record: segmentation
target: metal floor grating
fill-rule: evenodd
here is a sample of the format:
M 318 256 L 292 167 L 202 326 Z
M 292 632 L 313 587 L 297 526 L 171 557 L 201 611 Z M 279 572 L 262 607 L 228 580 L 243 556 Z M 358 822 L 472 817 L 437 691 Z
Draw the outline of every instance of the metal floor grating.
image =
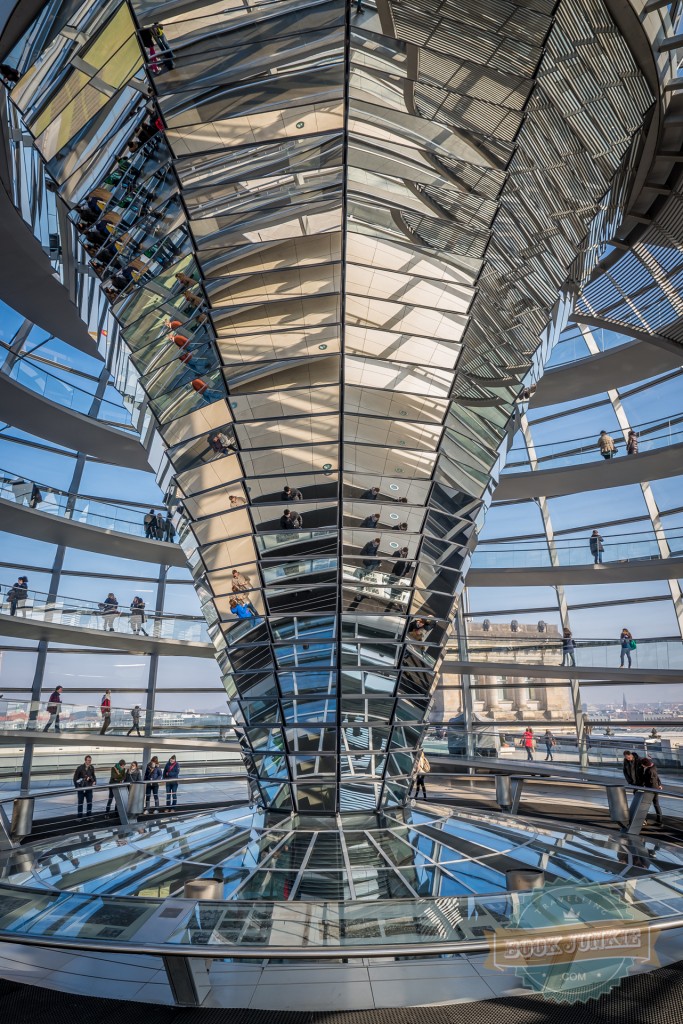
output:
M 17 1024 L 683 1024 L 683 962 L 625 980 L 621 987 L 595 1001 L 569 1006 L 548 1002 L 536 995 L 443 1006 L 340 1012 L 302 1012 L 238 1009 L 187 1009 L 73 995 L 0 980 L 0 1019 Z

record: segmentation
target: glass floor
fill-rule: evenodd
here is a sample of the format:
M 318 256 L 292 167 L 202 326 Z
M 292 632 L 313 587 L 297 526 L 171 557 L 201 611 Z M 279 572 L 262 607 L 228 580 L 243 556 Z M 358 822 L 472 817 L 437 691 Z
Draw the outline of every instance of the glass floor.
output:
M 0 880 L 4 885 L 48 892 L 104 896 L 161 898 L 183 896 L 185 883 L 199 878 L 222 882 L 226 901 L 368 901 L 505 894 L 515 887 L 512 872 L 543 872 L 543 883 L 601 884 L 653 876 L 682 866 L 683 851 L 643 837 L 625 837 L 558 824 L 538 826 L 522 819 L 477 811 L 452 810 L 421 805 L 380 815 L 350 814 L 335 818 L 277 816 L 245 807 L 142 823 L 130 831 L 100 830 L 33 843 L 3 856 Z

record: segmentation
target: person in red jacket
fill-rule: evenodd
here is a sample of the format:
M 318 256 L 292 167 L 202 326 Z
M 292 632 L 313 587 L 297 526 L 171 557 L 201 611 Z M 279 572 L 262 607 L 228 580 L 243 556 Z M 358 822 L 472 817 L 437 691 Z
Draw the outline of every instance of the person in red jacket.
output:
M 534 759 L 533 755 L 534 743 L 533 729 L 531 727 L 527 727 L 524 734 L 522 743 L 526 750 L 528 760 L 533 761 Z
M 102 718 L 102 725 L 100 731 L 100 735 L 104 735 L 111 724 L 111 692 L 108 688 L 101 699 L 100 711 Z

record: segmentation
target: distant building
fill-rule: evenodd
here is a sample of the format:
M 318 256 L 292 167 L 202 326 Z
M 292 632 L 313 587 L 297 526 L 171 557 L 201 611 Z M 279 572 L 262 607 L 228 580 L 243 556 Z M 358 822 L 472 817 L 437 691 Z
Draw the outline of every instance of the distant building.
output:
M 535 678 L 492 676 L 480 676 L 482 687 L 477 687 L 478 675 L 472 674 L 474 711 L 491 719 L 507 721 L 532 717 L 550 720 L 573 718 L 570 691 L 567 685 L 552 684 L 552 672 L 545 678 Z M 514 633 L 514 659 L 516 663 L 559 665 L 561 661 L 562 639 L 560 629 L 546 623 L 543 633 L 539 632 L 538 623 L 528 624 L 517 621 Z M 470 621 L 468 625 L 468 646 L 477 661 L 501 661 L 500 651 L 494 650 L 489 654 L 485 648 L 496 648 L 511 640 L 510 624 L 493 623 L 486 619 L 486 623 Z M 462 711 L 461 680 L 459 673 L 448 672 L 448 655 L 443 664 L 442 678 L 435 693 L 431 716 L 431 721 L 446 721 Z M 533 650 L 523 651 L 525 639 Z

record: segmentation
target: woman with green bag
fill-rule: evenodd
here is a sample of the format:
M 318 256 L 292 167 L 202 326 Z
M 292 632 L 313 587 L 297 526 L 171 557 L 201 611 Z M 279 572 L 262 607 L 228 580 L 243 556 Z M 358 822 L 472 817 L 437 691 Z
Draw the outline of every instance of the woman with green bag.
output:
M 628 629 L 624 627 L 621 632 L 620 637 L 621 650 L 620 663 L 620 667 L 624 668 L 624 663 L 625 659 L 628 659 L 628 668 L 632 667 L 632 656 L 631 652 L 636 649 L 636 642 Z

